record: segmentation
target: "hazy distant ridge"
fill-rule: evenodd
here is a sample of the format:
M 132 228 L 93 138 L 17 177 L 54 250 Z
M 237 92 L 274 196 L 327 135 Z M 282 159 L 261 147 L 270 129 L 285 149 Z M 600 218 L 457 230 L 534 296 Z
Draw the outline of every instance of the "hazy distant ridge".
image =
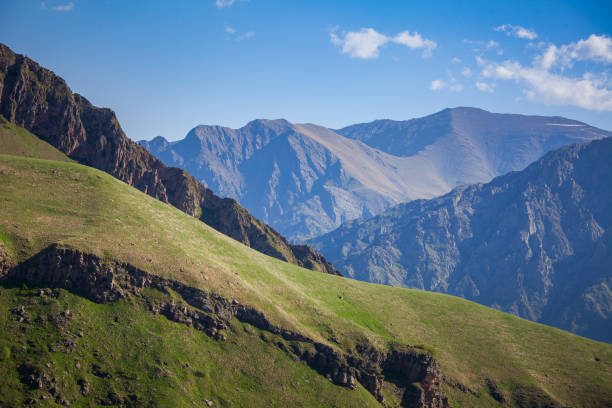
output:
M 384 120 L 350 126 L 336 131 L 312 124 L 293 124 L 285 120 L 256 120 L 237 130 L 218 126 L 197 126 L 184 139 L 170 143 L 162 137 L 139 142 L 168 165 L 184 168 L 220 195 L 235 198 L 256 216 L 294 240 L 310 238 L 332 230 L 347 220 L 375 215 L 396 204 L 418 198 L 431 198 L 445 193 L 460 184 L 489 181 L 494 177 L 512 170 L 522 169 L 548 151 L 568 144 L 605 137 L 611 133 L 566 118 L 496 114 L 473 108 L 446 109 L 431 116 L 401 122 Z

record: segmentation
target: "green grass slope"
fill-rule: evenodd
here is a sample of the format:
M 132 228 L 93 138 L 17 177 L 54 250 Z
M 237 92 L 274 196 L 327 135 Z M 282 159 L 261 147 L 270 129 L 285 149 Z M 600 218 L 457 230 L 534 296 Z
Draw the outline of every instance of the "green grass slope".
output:
M 0 114 L 0 154 L 14 155 L 19 156 L 41 158 L 60 161 L 71 161 L 68 157 L 49 144 L 43 141 L 23 128 L 8 121 Z
M 363 387 L 355 391 L 336 386 L 306 365 L 294 362 L 270 342 L 261 341 L 261 336 L 267 335 L 248 325 L 235 323 L 231 328 L 226 342 L 215 341 L 202 332 L 149 313 L 142 301 L 121 301 L 110 304 L 97 304 L 63 290 L 45 291 L 40 295 L 40 289 L 16 288 L 0 288 L 0 379 L 0 407 L 21 407 L 30 400 L 39 401 L 46 405 L 94 406 L 98 405 L 172 407 L 201 407 L 211 400 L 215 407 L 286 407 L 291 406 L 332 407 L 336 406 L 369 407 L 380 406 Z M 14 319 L 14 310 L 24 304 L 28 319 L 36 325 L 20 323 Z M 44 379 L 41 387 L 25 387 L 21 378 L 31 376 Z M 44 393 L 45 388 L 57 390 Z
M 533 390 L 543 390 L 560 403 L 569 406 L 604 406 L 612 404 L 612 345 L 596 342 L 559 330 L 524 320 L 451 296 L 377 285 L 313 272 L 273 259 L 236 242 L 172 207 L 155 200 L 102 172 L 72 163 L 0 155 L 0 239 L 14 262 L 22 261 L 54 243 L 129 263 L 153 274 L 176 280 L 259 309 L 273 323 L 346 351 L 365 341 L 384 349 L 392 342 L 422 346 L 434 352 L 448 381 L 445 391 L 455 406 L 489 406 L 497 404 L 490 394 L 491 387 L 510 400 L 510 394 L 527 397 Z M 81 302 L 92 320 L 96 312 L 113 306 L 91 304 L 67 295 L 71 302 Z M 473 390 L 473 394 L 448 385 L 458 381 Z M 156 320 L 142 323 L 142 327 L 166 324 Z M 185 335 L 195 336 L 186 329 L 173 328 Z M 515 399 L 514 405 L 521 406 L 521 398 Z M 227 357 L 236 350 L 227 350 Z M 16 291 L 9 296 L 21 296 Z M 207 381 L 216 381 L 213 375 Z

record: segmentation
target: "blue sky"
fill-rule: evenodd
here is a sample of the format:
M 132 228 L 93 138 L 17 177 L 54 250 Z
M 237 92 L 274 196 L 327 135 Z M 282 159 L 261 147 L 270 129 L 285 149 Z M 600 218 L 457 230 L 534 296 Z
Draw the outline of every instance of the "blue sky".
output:
M 75 92 L 81 93 L 95 104 L 114 109 L 126 133 L 134 140 L 162 135 L 172 140 L 184 137 L 187 131 L 198 124 L 218 124 L 238 128 L 254 118 L 285 118 L 294 122 L 311 122 L 334 128 L 381 118 L 404 120 L 433 113 L 450 106 L 476 106 L 490 111 L 565 116 L 612 130 L 612 1 L 589 2 L 531 1 L 519 2 L 463 1 L 431 2 L 399 1 L 332 1 L 200 0 L 196 1 L 48 0 L 0 0 L 0 42 L 48 67 L 64 78 Z

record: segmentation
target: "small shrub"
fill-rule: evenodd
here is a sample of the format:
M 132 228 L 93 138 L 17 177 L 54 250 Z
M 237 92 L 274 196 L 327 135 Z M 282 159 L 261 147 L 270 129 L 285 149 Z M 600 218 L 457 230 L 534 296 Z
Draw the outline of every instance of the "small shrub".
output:
M 10 360 L 11 356 L 11 351 L 9 347 L 5 345 L 2 348 L 0 351 L 0 360 L 5 361 L 6 361 Z

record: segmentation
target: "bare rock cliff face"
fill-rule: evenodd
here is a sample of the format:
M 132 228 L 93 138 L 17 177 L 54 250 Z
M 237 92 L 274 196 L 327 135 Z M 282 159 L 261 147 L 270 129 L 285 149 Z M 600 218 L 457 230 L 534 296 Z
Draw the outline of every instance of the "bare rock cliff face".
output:
M 133 142 L 124 134 L 113 111 L 109 109 L 95 107 L 81 95 L 73 94 L 63 79 L 26 57 L 16 54 L 4 45 L 0 43 L 0 114 L 11 122 L 20 125 L 80 163 L 102 170 L 152 196 L 198 218 L 219 231 L 263 253 L 291 263 L 326 273 L 339 274 L 337 270 L 319 254 L 310 247 L 294 247 L 282 236 L 272 228 L 254 217 L 234 200 L 220 198 L 182 169 L 166 166 L 143 147 Z

